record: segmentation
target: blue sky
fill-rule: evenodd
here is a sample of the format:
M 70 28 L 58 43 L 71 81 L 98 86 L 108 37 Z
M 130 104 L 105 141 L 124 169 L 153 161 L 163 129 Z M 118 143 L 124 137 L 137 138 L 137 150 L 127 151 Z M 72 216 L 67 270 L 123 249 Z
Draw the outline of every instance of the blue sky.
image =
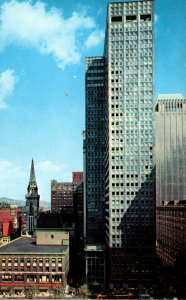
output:
M 18 0 L 6 1 L 0 0 L 0 7 L 0 197 L 4 196 L 16 199 L 24 199 L 29 178 L 31 159 L 34 158 L 35 163 L 36 175 L 41 201 L 50 201 L 50 182 L 52 178 L 61 181 L 71 181 L 71 171 L 82 171 L 82 132 L 84 128 L 84 117 L 85 97 L 84 86 L 85 56 L 103 55 L 103 47 L 107 4 L 108 0 L 60 0 L 24 1 Z M 164 93 L 181 93 L 186 97 L 186 0 L 155 0 L 155 94 Z

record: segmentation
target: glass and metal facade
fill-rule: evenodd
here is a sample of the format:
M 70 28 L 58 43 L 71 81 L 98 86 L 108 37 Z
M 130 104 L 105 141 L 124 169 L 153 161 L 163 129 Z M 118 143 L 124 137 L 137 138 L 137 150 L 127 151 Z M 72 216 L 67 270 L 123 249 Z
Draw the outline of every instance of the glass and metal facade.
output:
M 157 205 L 161 205 L 165 201 L 186 200 L 186 184 L 185 186 L 186 178 L 186 101 L 182 95 L 178 94 L 163 94 L 158 96 L 156 104 L 155 120 L 156 138 L 156 199 Z
M 105 142 L 105 66 L 105 61 L 103 57 L 90 57 L 86 59 L 86 130 L 84 147 L 86 171 L 85 186 L 85 213 L 86 219 L 84 231 L 85 239 L 87 243 L 102 243 L 104 239 L 104 220 L 103 216 L 104 212 L 104 179 L 105 175 L 104 172 Z
M 114 281 L 120 279 L 123 283 L 127 282 L 127 278 L 133 280 L 137 280 L 142 277 L 148 277 L 151 271 L 151 263 L 152 259 L 151 254 L 155 247 L 154 243 L 155 239 L 154 230 L 154 189 L 153 134 L 154 94 L 153 89 L 154 79 L 153 72 L 154 68 L 153 63 L 154 54 L 153 27 L 153 1 L 132 1 L 128 2 L 111 3 L 108 6 L 106 49 L 108 68 L 108 97 L 109 113 L 108 120 L 109 124 L 108 153 L 108 165 L 106 195 L 106 235 L 107 243 L 111 251 L 112 279 Z
M 97 129 L 105 137 L 103 141 L 106 145 L 104 149 L 101 171 L 105 180 L 100 187 L 101 194 L 105 200 L 102 218 L 105 219 L 105 236 L 108 249 L 108 271 L 110 275 L 109 282 L 118 284 L 122 286 L 130 281 L 137 282 L 150 279 L 152 272 L 153 258 L 155 247 L 155 187 L 154 182 L 155 178 L 154 169 L 154 131 L 153 126 L 154 104 L 154 73 L 154 28 L 153 24 L 154 14 L 154 2 L 150 0 L 118 2 L 108 4 L 107 21 L 104 50 L 104 57 L 105 65 L 104 70 L 105 100 L 103 96 L 103 119 L 106 127 L 99 126 L 98 118 L 93 120 L 97 123 L 94 134 L 98 134 Z M 93 185 L 93 179 L 88 184 L 88 173 L 87 176 L 86 187 Z M 93 112 L 89 115 L 86 109 L 86 119 L 91 118 Z M 94 86 L 92 93 L 96 95 L 97 87 Z M 86 94 L 87 107 L 90 103 Z M 90 143 L 86 137 L 87 149 Z M 86 79 L 86 93 L 88 89 L 88 83 Z M 87 204 L 90 199 L 87 192 Z M 88 159 L 87 161 L 86 172 L 88 171 Z M 97 140 L 93 139 L 94 147 Z M 91 124 L 89 119 L 86 124 Z M 102 193 L 105 188 L 105 195 Z

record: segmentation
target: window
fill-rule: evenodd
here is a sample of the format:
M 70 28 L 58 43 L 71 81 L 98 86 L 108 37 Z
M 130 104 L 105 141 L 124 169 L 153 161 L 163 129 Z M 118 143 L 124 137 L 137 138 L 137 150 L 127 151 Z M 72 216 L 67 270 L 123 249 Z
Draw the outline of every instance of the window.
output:
M 133 21 L 137 19 L 136 16 L 137 15 L 129 15 L 127 16 L 126 17 L 126 21 Z
M 141 15 L 140 17 L 140 20 L 147 21 L 151 21 L 151 15 L 149 14 L 145 15 Z
M 122 22 L 122 16 L 112 16 L 111 18 L 111 22 Z
M 24 281 L 24 275 L 15 275 L 15 281 Z
M 51 235 L 51 239 L 54 239 L 54 235 L 52 233 Z
M 2 275 L 2 281 L 11 281 L 11 275 Z

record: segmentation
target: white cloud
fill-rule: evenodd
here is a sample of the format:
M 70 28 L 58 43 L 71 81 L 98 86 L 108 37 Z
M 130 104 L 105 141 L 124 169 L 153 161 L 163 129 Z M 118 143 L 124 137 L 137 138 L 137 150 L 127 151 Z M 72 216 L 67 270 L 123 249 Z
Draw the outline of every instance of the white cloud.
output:
M 90 34 L 85 42 L 85 45 L 88 50 L 90 48 L 98 45 L 103 41 L 104 37 L 104 33 L 105 32 L 101 31 L 95 30 L 97 31 L 94 31 Z
M 89 17 L 84 13 L 73 12 L 71 17 L 65 19 L 60 11 L 55 8 L 47 9 L 46 5 L 42 2 L 37 2 L 33 5 L 31 1 L 18 2 L 17 0 L 11 0 L 10 2 L 6 2 L 1 6 L 0 25 L 1 23 L 0 32 L 0 50 L 2 51 L 8 44 L 13 43 L 37 48 L 41 54 L 52 55 L 60 68 L 64 69 L 67 64 L 74 64 L 79 62 L 80 60 L 82 48 L 82 42 L 78 41 L 78 37 L 85 38 L 81 33 L 90 34 L 90 42 L 86 41 L 89 46 L 97 44 L 101 41 L 99 32 L 91 34 L 91 32 L 95 27 L 95 23 L 93 18 Z
M 10 69 L 7 69 L 7 70 L 1 73 L 0 74 L 0 109 L 3 109 L 7 107 L 7 105 L 5 101 L 8 96 L 13 92 L 16 81 L 17 80 L 15 75 L 14 74 L 14 70 Z
M 36 164 L 36 169 L 40 172 L 58 172 L 62 171 L 68 167 L 68 166 L 64 164 L 65 165 L 61 164 L 56 164 L 49 160 L 45 160 L 47 161 L 42 161 Z
M 29 175 L 27 174 L 23 171 L 19 165 L 15 165 L 11 162 L 6 160 L 0 160 L 0 182 L 11 180 L 15 180 L 15 178 L 27 178 L 25 177 Z

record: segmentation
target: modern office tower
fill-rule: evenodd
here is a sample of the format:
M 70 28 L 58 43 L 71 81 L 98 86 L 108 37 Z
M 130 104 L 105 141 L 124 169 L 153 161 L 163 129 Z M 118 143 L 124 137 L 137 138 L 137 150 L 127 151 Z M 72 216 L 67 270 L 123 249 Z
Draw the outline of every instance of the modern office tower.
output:
M 109 282 L 120 285 L 145 282 L 151 279 L 155 244 L 155 215 L 154 194 L 153 125 L 154 103 L 153 99 L 154 69 L 154 40 L 153 26 L 154 12 L 152 0 L 140 0 L 138 1 L 118 2 L 108 4 L 107 25 L 103 58 L 88 58 L 86 64 L 86 188 L 87 222 L 87 229 L 91 222 L 91 216 L 98 220 L 106 218 L 106 230 L 103 224 L 102 227 L 105 231 L 106 243 L 108 247 L 109 259 L 108 270 L 110 275 Z M 99 60 L 103 62 L 103 92 L 102 97 L 98 97 L 99 86 L 100 70 L 94 66 Z M 98 167 L 97 157 L 103 157 L 103 162 L 97 171 L 92 172 L 93 166 Z M 106 149 L 103 145 L 102 151 L 96 137 L 100 135 L 102 141 L 106 142 Z M 105 216 L 102 210 L 96 211 L 96 200 L 105 210 Z M 101 178 L 106 180 L 100 182 L 100 190 L 98 172 L 102 173 Z M 99 115 L 97 103 L 98 99 L 101 104 Z M 96 199 L 95 195 L 99 190 L 100 197 Z M 99 118 L 103 119 L 102 127 Z M 88 149 L 92 149 L 92 153 L 88 153 Z M 88 195 L 88 191 L 93 192 Z
M 105 161 L 105 103 L 104 99 L 105 93 L 105 77 L 104 58 L 101 57 L 86 58 L 86 208 L 86 222 L 85 235 L 87 243 L 102 243 L 105 235 L 103 214 L 104 212 L 104 183 L 105 171 L 104 167 Z
M 29 183 L 27 188 L 26 201 L 26 223 L 27 231 L 29 234 L 33 234 L 34 231 L 37 227 L 37 223 L 39 211 L 39 203 L 40 195 L 38 194 L 38 190 L 35 173 L 34 162 L 32 158 L 31 166 Z
M 186 101 L 181 94 L 164 94 L 158 96 L 156 104 L 155 114 L 156 144 L 156 199 L 157 205 L 161 205 L 163 201 L 186 200 L 186 184 L 185 186 L 186 178 Z
M 56 180 L 52 180 L 51 183 L 51 209 L 52 213 L 59 212 L 62 210 L 69 211 L 67 212 L 72 212 L 73 210 L 73 184 L 70 182 L 57 182 Z
M 104 218 L 105 202 L 105 192 L 104 188 L 105 182 L 105 177 L 106 133 L 105 131 L 106 127 L 106 118 L 105 113 L 106 109 L 105 94 L 105 61 L 103 57 L 90 57 L 86 59 L 86 132 L 84 142 L 84 173 L 85 177 L 84 184 L 84 228 L 85 254 L 86 269 L 85 276 L 85 281 L 90 284 L 90 283 L 97 282 L 101 285 L 105 285 L 105 222 Z

